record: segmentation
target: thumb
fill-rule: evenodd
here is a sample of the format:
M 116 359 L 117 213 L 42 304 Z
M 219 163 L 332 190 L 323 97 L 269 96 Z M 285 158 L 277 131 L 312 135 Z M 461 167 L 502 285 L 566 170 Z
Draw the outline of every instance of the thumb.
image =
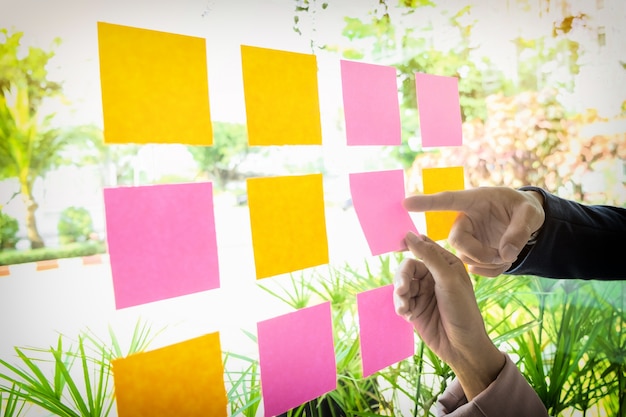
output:
M 406 236 L 406 241 L 408 249 L 413 253 L 413 255 L 420 259 L 431 273 L 436 284 L 444 288 L 453 285 L 448 279 L 441 279 L 441 277 L 448 277 L 453 276 L 462 270 L 465 275 L 465 268 L 460 260 L 450 252 L 445 249 L 427 237 L 422 235 L 419 236 L 410 231 Z
M 510 263 L 514 262 L 517 258 L 519 254 L 530 238 L 530 236 L 534 229 L 532 224 L 533 207 L 526 205 L 521 205 L 516 208 L 511 217 L 509 225 L 500 239 L 499 248 L 500 257 L 503 262 Z

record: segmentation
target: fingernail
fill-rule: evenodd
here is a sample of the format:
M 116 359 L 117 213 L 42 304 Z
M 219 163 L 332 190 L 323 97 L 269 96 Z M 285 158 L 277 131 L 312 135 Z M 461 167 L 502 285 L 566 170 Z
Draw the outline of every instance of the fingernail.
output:
M 504 262 L 514 262 L 517 258 L 518 255 L 520 251 L 517 247 L 511 244 L 506 244 L 502 250 L 501 257 Z
M 424 240 L 422 236 L 411 231 L 409 231 L 406 236 L 406 239 L 410 242 L 412 243 L 416 243 Z

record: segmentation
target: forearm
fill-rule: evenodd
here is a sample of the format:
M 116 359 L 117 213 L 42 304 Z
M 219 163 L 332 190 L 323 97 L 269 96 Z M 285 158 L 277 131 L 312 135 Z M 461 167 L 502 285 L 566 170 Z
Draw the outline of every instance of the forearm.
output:
M 478 346 L 471 351 L 465 352 L 453 363 L 449 364 L 454 372 L 462 387 L 467 399 L 471 400 L 485 390 L 497 378 L 505 364 L 505 355 L 497 349 L 489 339 L 483 346 Z

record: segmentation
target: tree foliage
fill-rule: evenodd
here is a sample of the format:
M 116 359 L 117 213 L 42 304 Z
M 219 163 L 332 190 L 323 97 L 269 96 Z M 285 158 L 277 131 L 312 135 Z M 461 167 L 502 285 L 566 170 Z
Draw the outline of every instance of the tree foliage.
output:
M 189 151 L 198 165 L 199 170 L 211 178 L 215 180 L 220 188 L 224 188 L 229 181 L 239 179 L 243 176 L 239 168 L 249 154 L 255 152 L 255 148 L 252 148 L 247 145 L 247 134 L 245 125 L 233 123 L 219 122 L 213 122 L 213 129 L 214 138 L 212 146 L 188 146 Z
M 0 178 L 17 178 L 20 185 L 20 190 L 27 212 L 26 222 L 28 235 L 32 248 L 42 247 L 44 243 L 37 229 L 35 217 L 35 212 L 38 206 L 33 195 L 33 188 L 36 179 L 44 174 L 53 164 L 58 152 L 64 145 L 64 139 L 60 135 L 59 130 L 49 126 L 50 116 L 40 121 L 37 114 L 30 111 L 31 106 L 26 84 L 17 82 L 8 92 L 0 96 L 0 167 Z
M 71 206 L 64 209 L 61 213 L 57 226 L 60 241 L 64 244 L 75 242 L 83 242 L 89 240 L 90 236 L 94 231 L 92 218 L 90 213 L 86 208 L 82 207 Z
M 479 54 L 480 44 L 475 33 L 482 16 L 473 10 L 481 2 L 441 2 L 402 0 L 395 5 L 383 0 L 372 3 L 368 17 L 346 17 L 343 33 L 348 45 L 327 45 L 326 49 L 342 54 L 344 58 L 361 60 L 394 66 L 398 70 L 403 136 L 402 145 L 390 149 L 391 154 L 418 176 L 420 166 L 465 165 L 468 185 L 502 185 L 515 187 L 526 184 L 535 184 L 566 196 L 584 201 L 617 202 L 623 197 L 623 182 L 616 169 L 626 156 L 624 133 L 586 134 L 590 125 L 608 123 L 592 109 L 580 114 L 572 114 L 558 101 L 562 94 L 572 90 L 576 76 L 579 72 L 579 57 L 584 53 L 575 35 L 575 27 L 586 31 L 591 18 L 585 14 L 577 12 L 570 0 L 545 0 L 532 5 L 520 0 L 499 4 L 500 11 L 521 14 L 536 13 L 536 22 L 542 26 L 524 34 L 512 26 L 510 33 L 502 33 L 514 46 L 516 76 L 509 78 L 492 62 Z M 464 147 L 427 151 L 420 147 L 418 114 L 414 77 L 417 72 L 457 77 L 464 128 Z M 421 178 L 414 178 L 413 189 L 420 189 Z M 588 184 L 595 171 L 598 184 Z M 332 8 L 335 3 L 329 2 L 328 9 Z
M 59 129 L 51 126 L 52 114 L 41 118 L 38 113 L 34 113 L 29 109 L 32 107 L 26 84 L 17 81 L 12 88 L 0 96 L 0 136 L 2 140 L 0 146 L 0 162 L 3 168 L 1 172 L 3 178 L 10 178 L 17 177 L 21 184 L 32 188 L 35 179 L 44 173 L 58 161 L 59 151 L 65 146 L 66 142 Z
M 428 1 L 405 1 L 400 4 L 402 11 L 401 16 L 392 15 L 386 2 L 379 2 L 378 6 L 369 14 L 369 20 L 353 17 L 346 17 L 343 36 L 350 41 L 348 46 L 327 45 L 326 50 L 340 52 L 346 59 L 368 60 L 393 66 L 397 69 L 402 111 L 403 138 L 402 145 L 391 150 L 391 154 L 406 167 L 410 166 L 416 155 L 420 154 L 420 149 L 410 146 L 410 142 L 416 135 L 416 131 L 419 127 L 418 120 L 416 91 L 414 74 L 418 72 L 455 77 L 459 79 L 459 96 L 463 120 L 484 119 L 486 115 L 485 99 L 488 95 L 506 89 L 506 82 L 502 73 L 488 58 L 474 58 L 474 48 L 471 42 L 471 35 L 475 22 L 468 18 L 471 7 L 461 5 L 447 13 L 446 27 L 436 27 L 428 20 L 420 21 L 423 25 L 411 26 L 400 23 L 397 19 L 415 20 L 420 9 L 434 7 L 435 3 Z M 436 33 L 445 31 L 455 41 L 446 48 L 439 48 L 433 40 Z
M 144 145 L 128 143 L 124 144 L 109 144 L 105 143 L 102 128 L 95 125 L 86 125 L 76 128 L 80 133 L 83 140 L 77 142 L 70 145 L 68 149 L 72 151 L 72 160 L 64 159 L 63 162 L 85 165 L 96 165 L 100 167 L 101 172 L 103 179 L 103 185 L 108 186 L 137 185 L 139 180 L 138 163 L 138 155 L 141 149 Z
M 54 56 L 54 52 L 34 47 L 30 47 L 27 54 L 23 58 L 19 52 L 21 47 L 22 32 L 9 33 L 7 29 L 0 29 L 0 94 L 4 95 L 12 89 L 12 85 L 18 80 L 24 84 L 28 92 L 29 110 L 31 114 L 36 112 L 43 99 L 53 96 L 61 92 L 61 83 L 49 80 L 46 67 L 49 60 Z M 54 44 L 60 44 L 60 39 L 55 39 Z
M 624 187 L 618 178 L 612 178 L 610 173 L 619 161 L 626 159 L 626 133 L 586 134 L 585 130 L 591 123 L 607 123 L 593 111 L 580 115 L 567 117 L 563 106 L 558 102 L 555 89 L 538 92 L 530 91 L 511 96 L 498 93 L 487 98 L 487 117 L 485 121 L 479 120 L 466 121 L 463 126 L 464 146 L 423 153 L 417 156 L 413 164 L 411 189 L 421 190 L 419 173 L 423 167 L 464 166 L 468 187 L 489 186 L 502 186 L 517 187 L 530 184 L 539 186 L 558 194 L 581 201 L 619 204 L 618 189 Z M 596 184 L 585 182 L 594 172 L 603 174 Z
M 19 181 L 20 190 L 26 209 L 26 225 L 28 237 L 32 248 L 43 247 L 44 243 L 37 228 L 35 213 L 38 205 L 33 196 L 33 188 L 36 179 L 45 175 L 47 171 L 61 162 L 60 151 L 77 138 L 78 131 L 62 129 L 52 126 L 53 114 L 42 115 L 39 109 L 44 99 L 60 94 L 60 84 L 48 80 L 46 67 L 53 54 L 34 47 L 29 48 L 27 54 L 22 57 L 20 47 L 21 33 L 9 34 L 4 28 L 0 33 L 1 38 L 0 47 L 0 179 L 15 178 Z
M 5 213 L 0 211 L 0 251 L 7 249 L 14 249 L 17 242 L 17 235 L 19 228 L 17 220 Z

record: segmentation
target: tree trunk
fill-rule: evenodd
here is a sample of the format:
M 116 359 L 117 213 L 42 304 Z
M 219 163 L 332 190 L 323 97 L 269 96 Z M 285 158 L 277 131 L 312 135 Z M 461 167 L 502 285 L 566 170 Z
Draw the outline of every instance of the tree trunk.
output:
M 44 242 L 37 228 L 35 213 L 38 206 L 33 197 L 30 188 L 22 185 L 22 194 L 26 209 L 26 220 L 27 236 L 30 242 L 31 249 L 35 249 L 44 247 Z

